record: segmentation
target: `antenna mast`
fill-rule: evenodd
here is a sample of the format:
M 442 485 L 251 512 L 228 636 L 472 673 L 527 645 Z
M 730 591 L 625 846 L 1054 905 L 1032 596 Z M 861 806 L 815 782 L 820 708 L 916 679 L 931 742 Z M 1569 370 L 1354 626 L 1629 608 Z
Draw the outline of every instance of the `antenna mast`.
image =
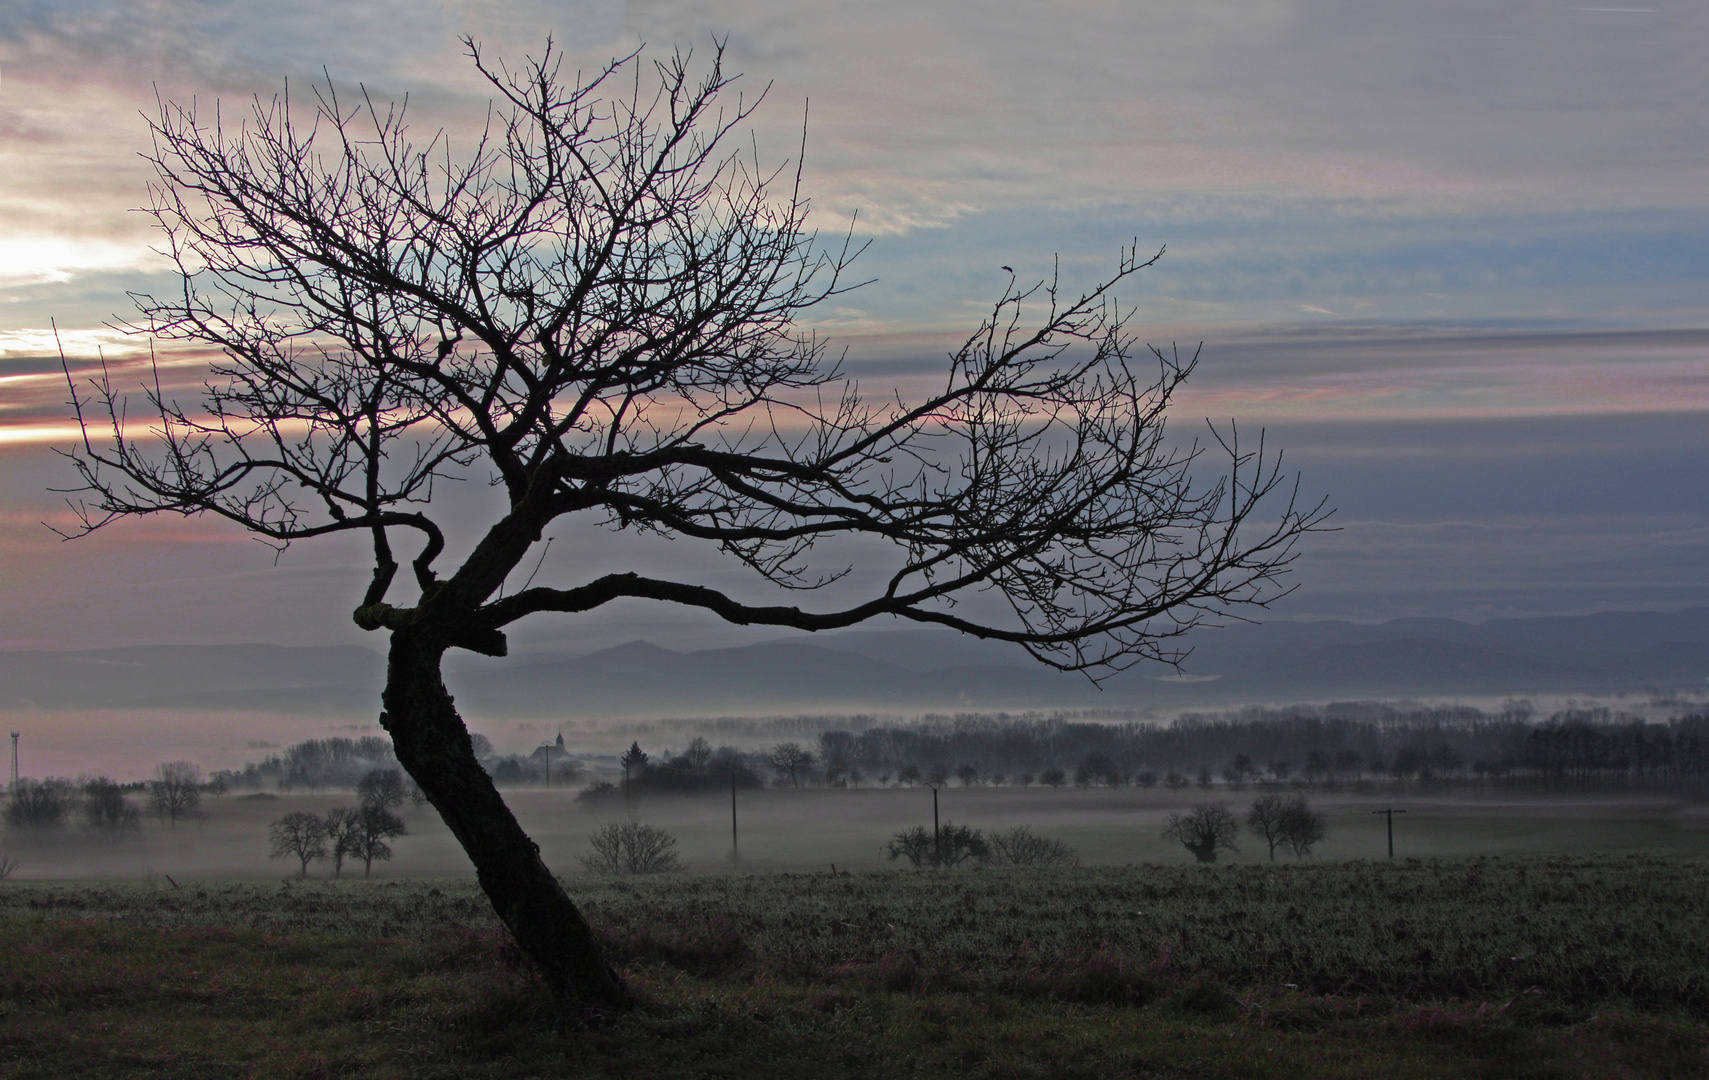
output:
M 11 765 L 10 784 L 8 791 L 14 790 L 18 784 L 19 774 L 18 744 L 20 733 L 15 731 L 10 733 L 11 739 Z

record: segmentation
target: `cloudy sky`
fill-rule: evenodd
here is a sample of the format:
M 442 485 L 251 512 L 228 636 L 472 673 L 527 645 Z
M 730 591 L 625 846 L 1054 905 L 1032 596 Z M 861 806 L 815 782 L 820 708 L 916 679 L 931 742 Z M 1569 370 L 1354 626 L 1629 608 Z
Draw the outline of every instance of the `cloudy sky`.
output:
M 1673 1 L 1128 0 L 1011 4 L 905 2 L 298 2 L 19 0 L 0 9 L 0 574 L 0 638 L 11 647 L 75 647 L 157 641 L 363 641 L 347 616 L 360 591 L 355 551 L 338 543 L 300 545 L 282 558 L 214 522 L 136 522 L 66 545 L 41 526 L 59 518 L 67 415 L 50 324 L 79 365 L 102 353 L 123 372 L 149 344 L 108 328 L 130 311 L 126 291 L 170 289 L 145 216 L 147 121 L 157 98 L 235 105 L 322 77 L 411 101 L 417 125 L 467 131 L 486 103 L 457 39 L 470 34 L 499 56 L 537 54 L 547 34 L 588 66 L 642 44 L 659 51 L 727 35 L 731 65 L 770 93 L 756 132 L 767 152 L 789 155 L 808 111 L 806 183 L 820 227 L 873 240 L 861 265 L 874 282 L 818 315 L 867 384 L 931 367 L 1006 284 L 1003 264 L 1036 279 L 1058 258 L 1069 282 L 1091 283 L 1130 241 L 1169 252 L 1127 294 L 1146 340 L 1204 346 L 1203 363 L 1177 414 L 1184 431 L 1207 418 L 1266 427 L 1312 495 L 1328 496 L 1343 530 L 1312 542 L 1279 616 L 1376 619 L 1415 614 L 1466 617 L 1709 604 L 1709 8 Z M 734 640 L 696 617 L 636 606 L 535 631 L 534 644 L 586 647 L 642 635 L 671 646 Z M 697 553 L 577 534 L 553 549 L 554 571 L 568 581 L 591 569 L 661 557 L 725 573 Z

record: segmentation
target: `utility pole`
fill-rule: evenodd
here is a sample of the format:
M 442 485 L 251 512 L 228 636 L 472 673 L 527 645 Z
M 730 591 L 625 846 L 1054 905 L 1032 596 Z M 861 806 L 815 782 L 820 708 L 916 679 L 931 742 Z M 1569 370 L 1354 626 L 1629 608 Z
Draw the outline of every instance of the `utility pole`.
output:
M 1388 857 L 1392 860 L 1394 853 L 1393 815 L 1399 813 L 1403 814 L 1408 812 L 1404 809 L 1383 809 L 1370 811 L 1373 815 L 1381 814 L 1386 816 L 1387 822 Z
M 928 785 L 931 789 L 933 794 L 933 814 L 934 826 L 933 830 L 935 865 L 942 867 L 944 858 L 939 821 L 939 783 L 929 781 Z
M 739 853 L 737 823 L 737 780 L 735 770 L 731 769 L 730 778 L 731 820 L 732 836 L 732 847 L 730 857 L 732 862 L 739 861 Z
M 15 731 L 10 733 L 11 739 L 11 767 L 9 792 L 15 790 L 19 780 L 19 752 L 18 748 L 20 733 Z

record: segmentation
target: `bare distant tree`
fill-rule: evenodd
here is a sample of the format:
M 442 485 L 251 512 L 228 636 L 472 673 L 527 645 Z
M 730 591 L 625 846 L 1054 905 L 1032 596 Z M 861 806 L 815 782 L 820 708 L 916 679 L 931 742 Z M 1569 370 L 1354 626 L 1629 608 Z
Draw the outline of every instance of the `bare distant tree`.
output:
M 775 745 L 768 753 L 768 760 L 773 769 L 781 776 L 785 776 L 789 779 L 791 786 L 799 787 L 801 775 L 816 763 L 816 757 L 797 742 L 787 741 Z
M 194 815 L 199 808 L 203 778 L 200 768 L 187 760 L 160 764 L 156 770 L 156 779 L 150 782 L 149 790 L 150 805 L 157 817 L 174 825 L 180 817 Z
M 324 813 L 323 822 L 327 856 L 333 861 L 335 878 L 340 877 L 343 863 L 346 857 L 352 854 L 359 811 L 349 807 L 331 807 Z
M 297 811 L 285 815 L 271 823 L 269 833 L 271 846 L 270 858 L 297 857 L 301 863 L 299 877 L 306 878 L 308 863 L 327 857 L 326 822 L 320 815 L 304 811 Z
M 922 772 L 918 766 L 913 764 L 908 764 L 899 770 L 897 778 L 899 783 L 905 786 L 911 787 L 916 784 L 922 782 L 924 778 Z
M 608 824 L 588 835 L 592 853 L 577 857 L 587 869 L 595 873 L 614 874 L 643 874 L 676 871 L 685 868 L 675 851 L 676 839 L 664 830 L 639 822 L 617 822 Z
M 1267 794 L 1254 801 L 1248 809 L 1245 819 L 1249 829 L 1260 836 L 1267 843 L 1270 861 L 1274 861 L 1276 848 L 1284 843 L 1285 819 L 1291 800 L 1275 794 Z
M 140 811 L 129 805 L 122 788 L 109 778 L 103 776 L 83 781 L 83 817 L 88 828 L 108 839 L 115 840 L 140 834 Z
M 890 860 L 906 858 L 913 867 L 954 868 L 969 862 L 982 863 L 990 859 L 992 850 L 981 829 L 945 822 L 937 832 L 919 826 L 894 834 L 886 848 Z
M 703 774 L 707 771 L 713 755 L 713 749 L 704 737 L 696 736 L 687 746 L 682 755 L 682 759 L 689 769 L 697 774 Z
M 409 778 L 406 785 L 406 793 L 411 805 L 412 809 L 418 811 L 426 804 L 428 800 L 425 792 L 414 779 Z
M 407 829 L 402 819 L 385 807 L 375 804 L 364 803 L 346 822 L 343 834 L 346 851 L 351 857 L 363 861 L 365 877 L 370 876 L 372 862 L 376 860 L 389 861 L 393 853 L 388 841 L 407 834 Z
M 1215 862 L 1219 851 L 1237 852 L 1238 821 L 1223 803 L 1210 803 L 1197 805 L 1188 811 L 1171 813 L 1162 832 L 1162 838 L 1180 843 L 1202 863 Z
M 1078 856 L 1074 849 L 1060 841 L 1035 834 L 1027 826 L 1018 826 L 1007 831 L 994 833 L 988 838 L 991 854 L 990 861 L 999 865 L 1030 866 L 1078 865 Z
M 20 865 L 16 859 L 8 855 L 0 854 L 0 881 L 4 881 L 14 874 Z
M 38 780 L 23 778 L 10 787 L 4 818 L 9 827 L 24 829 L 47 829 L 56 828 L 63 824 L 74 803 L 74 790 L 70 782 L 61 778 Z
M 686 54 L 647 68 L 635 54 L 575 82 L 551 47 L 516 69 L 489 63 L 471 42 L 468 53 L 498 99 L 492 126 L 460 155 L 441 136 L 413 143 L 403 110 L 323 89 L 305 109 L 300 97 L 258 101 L 244 125 L 167 102 L 154 124 L 152 212 L 182 281 L 164 296 L 140 295 L 137 331 L 223 353 L 197 400 L 175 401 L 151 378 L 142 389 L 156 436 L 132 439 L 126 399 L 103 376 L 73 393 L 85 436 L 76 451 L 84 528 L 155 512 L 223 517 L 279 545 L 349 531 L 372 541 L 373 573 L 352 614 L 361 628 L 391 634 L 382 717 L 398 757 L 465 847 L 496 910 L 556 993 L 604 1003 L 628 1000 L 581 917 L 481 767 L 440 672 L 448 649 L 503 656 L 510 625 L 541 612 L 577 613 L 632 599 L 698 608 L 735 623 L 833 631 L 884 615 L 1022 645 L 1045 664 L 1099 678 L 1140 662 L 1178 662 L 1180 636 L 1204 621 L 1273 599 L 1297 539 L 1323 517 L 1295 506 L 1275 455 L 1223 431 L 1205 446 L 1165 437 L 1165 414 L 1196 360 L 1137 348 L 1116 292 L 1155 260 L 1126 247 L 1109 276 L 1076 294 L 1051 277 L 1009 285 L 951 357 L 937 386 L 913 398 L 865 397 L 797 318 L 848 287 L 853 245 L 817 241 L 796 167 L 763 165 L 742 134 L 760 96 L 733 100 L 719 47 L 698 78 Z M 615 572 L 564 585 L 532 582 L 550 527 L 569 519 L 699 541 L 732 556 L 763 582 L 822 601 L 769 604 L 665 573 Z M 434 500 L 448 480 L 493 477 L 501 505 L 483 522 Z M 850 580 L 837 538 L 855 541 L 880 584 L 858 597 L 811 590 Z M 448 566 L 447 514 L 479 533 Z M 956 604 L 979 591 L 999 604 Z
M 1311 809 L 1303 797 L 1295 797 L 1285 808 L 1282 821 L 1282 841 L 1298 859 L 1310 854 L 1311 850 L 1326 835 L 1326 823 L 1323 815 Z
M 1067 781 L 1067 775 L 1062 768 L 1055 766 L 1050 766 L 1041 771 L 1038 778 L 1041 783 L 1052 788 L 1061 788 Z
M 407 790 L 401 770 L 393 768 L 372 769 L 364 775 L 357 784 L 356 793 L 362 806 L 373 806 L 389 811 L 401 806 L 407 797 Z

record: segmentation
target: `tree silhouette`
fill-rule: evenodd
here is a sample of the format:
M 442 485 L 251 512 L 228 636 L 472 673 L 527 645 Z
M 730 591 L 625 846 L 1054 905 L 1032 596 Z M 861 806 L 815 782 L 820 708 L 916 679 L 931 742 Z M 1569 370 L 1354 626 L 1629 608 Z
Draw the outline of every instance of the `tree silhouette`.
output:
M 777 773 L 788 778 L 792 787 L 800 787 L 800 775 L 816 763 L 816 757 L 797 742 L 787 741 L 775 745 L 768 751 L 767 760 Z
M 497 913 L 556 993 L 596 1003 L 627 1000 L 583 920 L 481 767 L 440 672 L 447 649 L 505 655 L 507 627 L 529 616 L 643 599 L 702 609 L 737 624 L 831 631 L 884 615 L 1019 644 L 1047 665 L 1100 678 L 1142 661 L 1178 661 L 1178 637 L 1207 618 L 1272 598 L 1298 538 L 1322 521 L 1321 508 L 1297 508 L 1276 456 L 1224 432 L 1203 447 L 1166 440 L 1164 414 L 1195 360 L 1136 348 L 1115 292 L 1155 259 L 1124 248 L 1112 275 L 1077 295 L 1049 279 L 1009 285 L 925 394 L 864 396 L 797 317 L 847 288 L 856 246 L 811 233 L 798 167 L 766 166 L 742 133 L 763 95 L 737 96 L 718 47 L 703 66 L 681 52 L 649 67 L 634 53 L 585 78 L 568 78 L 553 48 L 515 69 L 493 63 L 467 43 L 498 104 L 486 132 L 460 152 L 442 135 L 412 142 L 402 109 L 320 88 L 313 101 L 257 99 L 243 124 L 168 102 L 154 121 L 152 212 L 183 281 L 169 296 L 139 295 L 136 331 L 215 349 L 221 356 L 197 401 L 177 401 L 155 380 L 143 387 L 154 430 L 133 439 L 125 397 L 105 375 L 72 393 L 85 438 L 74 452 L 84 531 L 131 514 L 219 515 L 277 545 L 350 531 L 371 539 L 373 572 L 352 616 L 364 630 L 390 632 L 382 721 L 403 764 L 466 850 Z M 561 586 L 534 582 L 549 527 L 567 519 L 711 544 L 763 581 L 812 602 L 757 604 L 697 582 L 632 569 Z M 450 566 L 445 522 L 470 523 L 435 500 L 450 479 L 491 479 L 498 501 L 459 563 Z M 882 577 L 856 597 L 850 551 Z M 854 541 L 827 556 L 822 541 Z
M 285 815 L 271 823 L 269 833 L 271 858 L 297 857 L 301 864 L 299 877 L 306 878 L 308 863 L 327 856 L 327 841 L 326 822 L 320 815 L 304 811 L 296 811 Z
M 1202 863 L 1215 862 L 1219 851 L 1237 851 L 1238 821 L 1226 806 L 1219 803 L 1198 804 L 1188 811 L 1171 813 L 1167 819 L 1161 835 L 1165 839 L 1179 842 Z
M 199 767 L 187 760 L 159 764 L 156 769 L 156 779 L 149 782 L 149 802 L 157 816 L 174 826 L 180 817 L 194 815 L 199 808 L 203 778 Z

